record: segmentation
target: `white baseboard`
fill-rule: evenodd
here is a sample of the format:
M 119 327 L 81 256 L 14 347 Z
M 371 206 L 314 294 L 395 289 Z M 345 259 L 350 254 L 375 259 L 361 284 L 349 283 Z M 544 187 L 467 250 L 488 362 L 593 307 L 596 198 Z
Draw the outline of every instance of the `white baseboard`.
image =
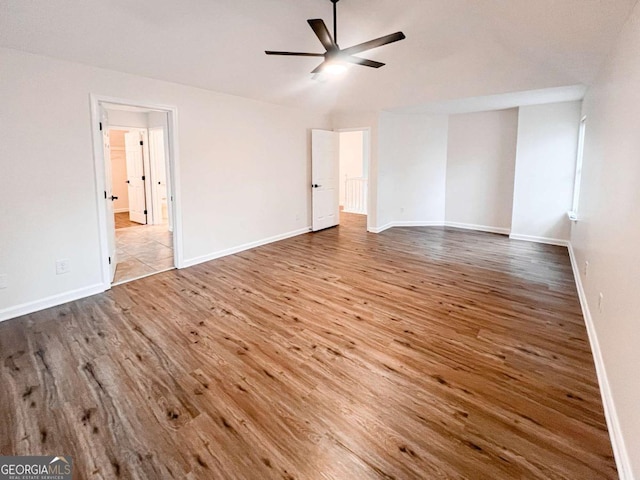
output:
M 0 321 L 4 321 L 13 318 L 56 306 L 96 294 L 105 292 L 104 284 L 96 284 L 91 286 L 73 290 L 34 301 L 25 303 L 0 310 Z
M 445 221 L 444 226 L 464 229 L 494 233 L 505 235 L 509 235 L 511 231 L 510 228 L 494 227 L 490 226 L 462 223 L 455 222 Z
M 380 227 L 370 227 L 369 226 L 368 231 L 372 233 L 380 233 L 394 226 L 394 222 L 390 222 Z
M 479 225 L 453 222 L 437 221 L 393 221 L 395 222 L 390 222 L 380 227 L 372 227 L 368 229 L 369 232 L 376 233 L 380 233 L 383 231 L 393 227 L 405 227 L 428 226 L 444 226 L 464 229 L 494 233 L 506 235 L 510 235 L 510 230 L 511 229 Z
M 583 314 L 593 356 L 604 409 L 605 416 L 620 480 L 634 480 L 630 459 L 623 438 L 604 363 L 597 335 L 583 286 L 578 265 L 571 242 L 567 242 L 568 249 L 572 268 Z
M 185 268 L 226 256 L 268 244 L 310 232 L 312 227 L 306 227 L 297 230 L 274 236 L 234 247 L 194 258 L 184 260 L 181 268 Z
M 48 297 L 38 300 L 10 307 L 0 311 L 0 322 L 6 320 L 49 308 L 96 294 L 105 292 L 104 284 L 97 284 L 91 286 L 70 291 Z M 295 236 L 311 231 L 311 227 L 307 227 L 298 230 L 242 245 L 218 252 L 184 261 L 182 268 L 187 267 L 263 245 Z
M 372 227 L 368 229 L 369 232 L 378 233 L 393 227 L 439 226 L 442 226 L 494 233 L 508 235 L 510 239 L 569 247 L 569 240 L 510 233 L 510 229 L 506 228 L 495 227 L 471 224 L 443 221 L 394 221 L 386 224 L 381 227 Z
M 546 237 L 542 237 L 526 235 L 511 233 L 509 236 L 510 239 L 526 241 L 530 242 L 546 244 L 569 247 L 569 240 L 558 239 Z
M 397 221 L 392 223 L 394 227 L 416 227 L 437 226 L 443 226 L 443 221 Z
M 125 213 L 129 212 L 129 208 L 122 208 L 118 209 L 114 209 L 114 213 Z
M 374 233 L 379 233 L 393 227 L 414 227 L 437 226 L 443 226 L 443 221 L 394 221 L 386 224 L 381 227 L 372 227 L 368 229 L 369 232 Z

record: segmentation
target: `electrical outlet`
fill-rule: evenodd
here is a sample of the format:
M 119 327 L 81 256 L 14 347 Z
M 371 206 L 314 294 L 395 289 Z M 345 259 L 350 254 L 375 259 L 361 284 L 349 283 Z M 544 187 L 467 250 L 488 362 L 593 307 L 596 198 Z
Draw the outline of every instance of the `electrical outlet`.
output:
M 589 263 L 590 262 L 586 261 L 584 263 L 584 276 L 587 277 L 588 275 Z
M 598 305 L 598 309 L 599 313 L 602 313 L 603 311 L 603 303 L 604 297 L 602 292 L 599 293 Z
M 58 275 L 65 274 L 70 272 L 70 260 L 68 259 L 61 259 L 56 261 L 56 275 Z
M 6 289 L 8 286 L 8 275 L 6 274 L 0 274 L 0 289 Z

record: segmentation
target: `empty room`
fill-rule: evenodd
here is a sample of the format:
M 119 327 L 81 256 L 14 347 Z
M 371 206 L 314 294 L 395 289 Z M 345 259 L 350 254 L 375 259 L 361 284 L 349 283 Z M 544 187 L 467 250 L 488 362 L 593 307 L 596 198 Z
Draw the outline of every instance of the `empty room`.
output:
M 636 0 L 483 1 L 371 0 L 48 1 L 0 0 L 0 478 L 33 479 L 640 479 L 640 209 L 640 3 Z

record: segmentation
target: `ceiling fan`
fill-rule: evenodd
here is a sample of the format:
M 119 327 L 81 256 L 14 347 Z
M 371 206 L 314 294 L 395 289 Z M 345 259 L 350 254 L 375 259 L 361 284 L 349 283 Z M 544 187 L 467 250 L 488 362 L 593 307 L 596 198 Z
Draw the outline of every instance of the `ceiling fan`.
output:
M 264 51 L 268 55 L 300 56 L 311 57 L 324 57 L 324 61 L 310 73 L 314 74 L 327 70 L 333 70 L 344 69 L 343 62 L 347 62 L 374 68 L 380 68 L 386 64 L 383 63 L 354 56 L 356 54 L 407 38 L 402 32 L 398 32 L 343 49 L 338 46 L 337 39 L 337 2 L 340 0 L 330 0 L 333 4 L 333 20 L 334 34 L 332 38 L 330 33 L 322 19 L 309 19 L 308 22 L 311 27 L 325 49 L 325 53 L 288 52 L 284 51 Z

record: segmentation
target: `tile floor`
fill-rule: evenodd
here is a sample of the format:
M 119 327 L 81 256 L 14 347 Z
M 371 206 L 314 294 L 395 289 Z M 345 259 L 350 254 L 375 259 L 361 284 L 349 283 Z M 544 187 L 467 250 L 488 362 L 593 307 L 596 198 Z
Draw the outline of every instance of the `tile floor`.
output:
M 116 239 L 117 265 L 114 283 L 120 283 L 174 267 L 172 239 L 172 233 L 168 231 L 167 224 L 161 225 L 145 225 L 116 229 Z

